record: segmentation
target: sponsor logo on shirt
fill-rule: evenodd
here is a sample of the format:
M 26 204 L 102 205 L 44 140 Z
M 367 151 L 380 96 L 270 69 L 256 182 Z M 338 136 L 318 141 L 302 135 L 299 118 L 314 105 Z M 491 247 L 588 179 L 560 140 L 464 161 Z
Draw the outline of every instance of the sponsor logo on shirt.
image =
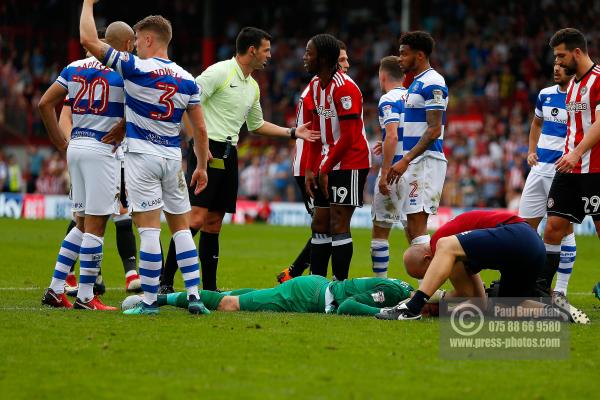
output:
M 336 115 L 332 109 L 327 109 L 322 106 L 318 106 L 316 109 L 318 115 L 322 116 L 327 119 L 332 118 Z
M 584 102 L 570 102 L 566 104 L 566 108 L 567 112 L 579 112 L 587 110 L 588 106 L 588 104 Z

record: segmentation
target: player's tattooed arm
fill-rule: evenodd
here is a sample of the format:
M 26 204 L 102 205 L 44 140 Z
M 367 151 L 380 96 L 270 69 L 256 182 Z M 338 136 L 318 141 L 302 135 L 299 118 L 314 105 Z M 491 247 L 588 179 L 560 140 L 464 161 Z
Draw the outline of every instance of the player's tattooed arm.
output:
M 415 146 L 400 160 L 393 165 L 388 174 L 387 180 L 389 184 L 391 184 L 399 181 L 400 177 L 405 173 L 411 161 L 425 152 L 433 142 L 441 136 L 441 131 L 443 116 L 443 110 L 426 110 L 426 120 L 428 127 Z
M 98 36 L 93 14 L 93 4 L 97 2 L 97 0 L 84 0 L 82 10 L 80 21 L 80 42 L 90 53 L 100 61 L 104 60 L 105 56 L 109 49 L 109 45 L 101 41 Z
M 443 110 L 426 110 L 426 120 L 428 128 L 410 152 L 405 157 L 409 162 L 424 153 L 431 144 L 441 136 L 441 131 L 443 115 Z

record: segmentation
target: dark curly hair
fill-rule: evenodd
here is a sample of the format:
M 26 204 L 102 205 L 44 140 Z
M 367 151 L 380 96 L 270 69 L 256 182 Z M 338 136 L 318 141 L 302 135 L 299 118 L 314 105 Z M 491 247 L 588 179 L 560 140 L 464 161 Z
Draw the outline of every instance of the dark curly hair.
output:
M 314 36 L 310 39 L 314 45 L 316 49 L 317 53 L 317 59 L 323 60 L 327 66 L 333 68 L 337 68 L 339 55 L 340 51 L 340 46 L 337 39 L 333 36 L 329 34 L 319 34 Z
M 399 41 L 399 45 L 405 45 L 410 46 L 411 50 L 422 51 L 429 59 L 429 57 L 433 51 L 435 42 L 431 35 L 427 32 L 421 31 L 414 31 L 410 32 L 407 32 L 402 35 Z

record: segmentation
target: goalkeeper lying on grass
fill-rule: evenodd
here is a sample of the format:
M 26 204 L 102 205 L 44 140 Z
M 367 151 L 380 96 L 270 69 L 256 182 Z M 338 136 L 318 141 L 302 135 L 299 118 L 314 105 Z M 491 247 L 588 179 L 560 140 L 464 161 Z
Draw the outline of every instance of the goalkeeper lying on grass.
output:
M 331 281 L 321 276 L 315 275 L 297 277 L 271 289 L 241 289 L 228 292 L 216 292 L 203 290 L 201 294 L 202 301 L 209 310 L 226 311 L 260 311 L 314 313 L 333 313 L 349 315 L 360 315 L 371 316 L 377 314 L 381 308 L 394 306 L 399 302 L 409 298 L 414 290 L 408 283 L 396 279 L 374 278 L 357 278 L 340 281 Z M 158 306 L 169 305 L 187 309 L 187 297 L 185 292 L 162 295 L 158 295 Z M 137 295 L 126 298 L 122 306 L 124 310 L 141 306 L 142 296 Z

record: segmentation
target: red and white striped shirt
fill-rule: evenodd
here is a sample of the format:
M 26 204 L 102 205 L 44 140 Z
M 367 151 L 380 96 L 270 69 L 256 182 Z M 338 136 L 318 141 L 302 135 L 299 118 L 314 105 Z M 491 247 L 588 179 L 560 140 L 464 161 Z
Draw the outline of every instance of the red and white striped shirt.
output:
M 314 111 L 314 104 L 311 96 L 307 96 L 311 85 L 308 85 L 302 92 L 297 106 L 296 119 L 296 126 L 298 127 L 312 120 L 312 116 Z M 304 140 L 299 137 L 296 141 L 292 166 L 294 176 L 304 176 L 308 160 L 308 149 Z
M 322 156 L 319 170 L 324 173 L 328 173 L 332 170 L 354 170 L 370 168 L 371 164 L 370 152 L 363 123 L 363 104 L 362 93 L 354 81 L 340 70 L 338 70 L 325 88 L 321 88 L 320 79 L 313 79 L 309 85 L 309 93 L 313 100 L 315 107 L 312 128 L 321 132 Z
M 566 100 L 567 122 L 567 134 L 564 154 L 566 154 L 572 151 L 583 139 L 596 119 L 595 113 L 600 110 L 600 66 L 594 65 L 580 80 L 572 79 L 568 87 Z M 572 173 L 600 173 L 600 141 L 582 155 L 580 160 L 573 170 Z

